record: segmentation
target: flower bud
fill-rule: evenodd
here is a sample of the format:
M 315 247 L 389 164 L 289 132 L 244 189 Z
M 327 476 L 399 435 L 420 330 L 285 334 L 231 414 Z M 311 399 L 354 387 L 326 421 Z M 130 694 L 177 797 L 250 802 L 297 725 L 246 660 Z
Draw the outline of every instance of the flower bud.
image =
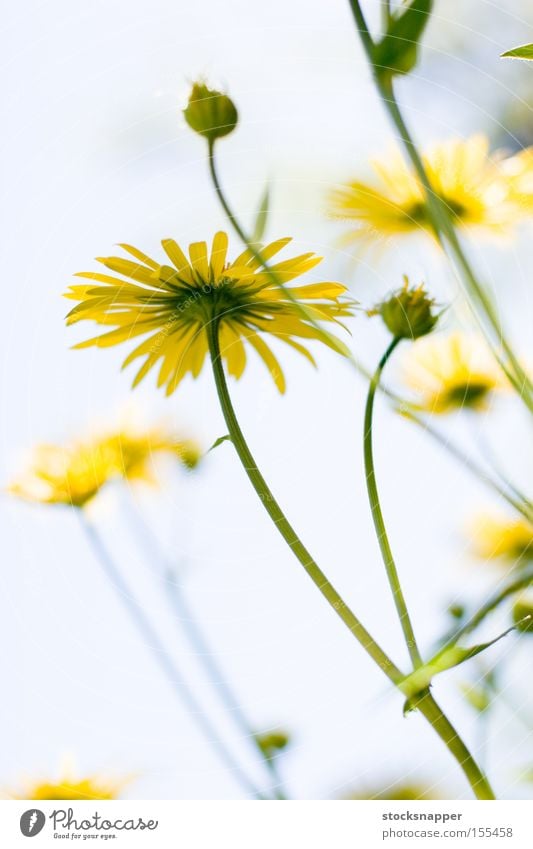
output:
M 514 605 L 512 612 L 513 621 L 517 630 L 522 633 L 533 633 L 533 598 L 529 597 L 518 600 Z
M 192 88 L 187 107 L 183 111 L 186 122 L 193 130 L 206 138 L 211 145 L 217 138 L 224 137 L 233 131 L 237 124 L 238 118 L 237 110 L 232 100 L 226 95 L 218 91 L 208 88 L 204 82 L 195 82 Z
M 416 339 L 431 332 L 438 320 L 439 314 L 434 313 L 435 302 L 427 293 L 422 284 L 418 287 L 410 287 L 406 276 L 404 288 L 395 292 L 368 312 L 369 316 L 380 315 L 392 335 L 397 338 L 408 339 Z
M 280 729 L 269 732 L 261 733 L 255 735 L 255 739 L 260 748 L 267 758 L 271 759 L 279 752 L 285 749 L 290 744 L 290 738 L 287 732 Z

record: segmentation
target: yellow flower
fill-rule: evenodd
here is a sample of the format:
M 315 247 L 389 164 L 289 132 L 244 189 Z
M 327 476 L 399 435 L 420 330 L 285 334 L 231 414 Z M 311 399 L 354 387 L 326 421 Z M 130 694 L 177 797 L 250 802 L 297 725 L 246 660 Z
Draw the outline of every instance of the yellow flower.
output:
M 26 471 L 13 481 L 9 488 L 10 493 L 26 500 L 52 504 L 67 504 L 77 507 L 83 507 L 92 499 L 111 478 L 119 476 L 117 451 L 107 440 L 99 440 L 73 442 L 63 446 L 51 444 L 38 445 L 34 450 L 32 460 Z
M 511 519 L 507 517 L 487 514 L 479 514 L 470 524 L 468 530 L 468 536 L 471 541 L 473 552 L 482 559 L 500 559 L 512 562 L 515 565 L 524 565 L 533 559 L 533 525 L 524 518 L 518 517 Z
M 103 800 L 117 799 L 122 790 L 129 782 L 131 778 L 119 780 L 111 780 L 96 776 L 88 776 L 81 778 L 75 777 L 69 772 L 64 773 L 59 779 L 41 780 L 28 783 L 22 792 L 11 795 L 11 798 L 30 800 Z
M 139 357 L 144 359 L 132 385 L 136 385 L 159 362 L 158 386 L 166 386 L 167 395 L 172 394 L 188 372 L 195 378 L 200 374 L 208 351 L 207 326 L 214 321 L 219 330 L 221 350 L 229 373 L 239 379 L 246 366 L 245 342 L 251 346 L 267 366 L 280 392 L 285 392 L 285 379 L 279 363 L 262 336 L 266 333 L 291 346 L 314 364 L 314 358 L 299 339 L 320 339 L 340 353 L 348 354 L 347 348 L 335 337 L 323 334 L 314 326 L 315 321 L 336 321 L 339 317 L 351 315 L 350 303 L 339 300 L 347 289 L 338 283 L 326 282 L 291 288 L 294 304 L 247 250 L 231 263 L 226 262 L 228 236 L 219 231 L 214 237 L 210 258 L 206 242 L 191 243 L 188 259 L 176 242 L 170 239 L 163 240 L 162 245 L 170 263 L 161 265 L 130 245 L 121 245 L 135 260 L 113 257 L 99 260 L 108 269 L 129 279 L 95 272 L 82 272 L 78 275 L 95 282 L 72 286 L 66 296 L 79 302 L 66 319 L 69 324 L 82 320 L 91 320 L 114 329 L 74 346 L 80 348 L 92 346 L 106 347 L 142 336 L 147 336 L 125 359 L 124 367 Z M 310 252 L 272 265 L 278 283 L 287 284 L 318 264 L 321 259 Z M 261 255 L 266 262 L 291 241 L 285 237 L 261 249 Z
M 201 459 L 202 453 L 197 443 L 192 440 L 178 440 L 162 428 L 153 428 L 148 431 L 124 427 L 105 438 L 110 450 L 115 452 L 118 472 L 130 481 L 139 480 L 151 483 L 153 479 L 150 469 L 150 462 L 157 454 L 168 454 L 176 457 L 186 468 L 191 469 L 195 468 Z
M 418 406 L 430 413 L 445 414 L 463 408 L 467 408 L 479 411 L 485 409 L 493 392 L 506 386 L 504 376 L 481 338 L 460 332 L 454 332 L 447 334 L 438 334 L 416 341 L 406 352 L 403 362 L 404 379 L 418 396 Z
M 122 478 L 132 481 L 153 482 L 151 460 L 155 454 L 165 453 L 177 457 L 188 469 L 193 467 L 199 462 L 200 452 L 194 441 L 179 441 L 160 429 L 141 431 L 124 427 L 117 431 L 101 434 L 82 440 L 73 441 L 64 445 L 44 444 L 34 448 L 32 461 L 24 473 L 14 480 L 8 489 L 12 494 L 26 500 L 52 504 L 66 504 L 81 508 L 91 501 L 110 480 Z
M 423 161 L 433 190 L 446 204 L 457 226 L 467 228 L 479 228 L 503 235 L 511 231 L 518 221 L 533 212 L 533 152 L 529 149 L 519 154 L 505 158 L 498 152 L 489 157 L 489 143 L 483 135 L 477 135 L 465 140 L 455 139 L 434 145 L 423 154 Z M 372 161 L 378 180 L 372 183 L 355 180 L 333 191 L 330 200 L 330 211 L 334 217 L 356 223 L 356 230 L 349 233 L 349 238 L 364 237 L 368 239 L 392 236 L 419 231 L 433 232 L 427 209 L 423 187 L 399 152 L 395 152 L 385 159 Z

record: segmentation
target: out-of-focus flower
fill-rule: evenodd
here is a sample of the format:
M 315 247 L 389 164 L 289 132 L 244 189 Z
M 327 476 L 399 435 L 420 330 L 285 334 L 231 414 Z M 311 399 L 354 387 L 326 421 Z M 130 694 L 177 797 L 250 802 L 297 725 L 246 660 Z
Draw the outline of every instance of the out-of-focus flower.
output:
M 522 633 L 533 633 L 533 595 L 530 593 L 522 596 L 514 603 L 512 613 L 513 621 L 517 630 Z
M 118 454 L 105 439 L 92 441 L 74 442 L 62 446 L 50 444 L 39 445 L 34 448 L 32 460 L 26 471 L 11 483 L 9 490 L 12 494 L 26 500 L 52 504 L 69 504 L 76 507 L 83 507 L 96 496 L 103 486 L 112 478 L 118 476 Z
M 200 452 L 195 442 L 187 440 L 179 441 L 162 429 L 140 430 L 123 427 L 119 430 L 101 433 L 90 438 L 70 442 L 64 445 L 46 444 L 35 446 L 32 459 L 26 470 L 9 485 L 9 493 L 26 500 L 52 504 L 66 504 L 80 508 L 88 504 L 110 480 L 121 478 L 131 481 L 154 482 L 151 461 L 156 454 L 172 455 L 190 469 L 199 462 Z
M 9 794 L 10 798 L 29 800 L 108 800 L 117 799 L 124 788 L 131 781 L 131 777 L 119 780 L 113 780 L 99 776 L 91 775 L 80 777 L 75 775 L 70 769 L 65 769 L 58 779 L 41 779 L 27 782 L 21 791 Z
M 281 729 L 255 734 L 256 741 L 266 757 L 270 759 L 274 757 L 280 752 L 287 748 L 290 743 L 290 735 L 285 731 Z
M 193 130 L 206 138 L 211 145 L 217 138 L 224 137 L 233 131 L 237 124 L 238 118 L 237 110 L 232 100 L 226 95 L 216 90 L 210 88 L 203 82 L 195 82 L 192 88 L 188 103 L 183 113 L 187 123 Z
M 254 348 L 269 370 L 280 392 L 285 392 L 285 379 L 280 364 L 262 336 L 267 334 L 289 345 L 314 363 L 313 357 L 298 339 L 319 339 L 344 356 L 349 353 L 345 345 L 330 334 L 321 333 L 313 322 L 336 322 L 340 317 L 352 315 L 350 301 L 340 299 L 347 289 L 339 283 L 326 282 L 291 288 L 292 301 L 247 250 L 231 263 L 226 262 L 228 236 L 219 231 L 214 237 L 210 257 L 205 241 L 190 244 L 188 259 L 176 242 L 170 239 L 162 240 L 163 249 L 172 265 L 160 264 L 131 246 L 121 245 L 135 260 L 114 257 L 99 260 L 109 269 L 129 279 L 93 272 L 83 272 L 77 275 L 89 279 L 92 283 L 72 286 L 66 296 L 79 302 L 68 315 L 67 323 L 89 320 L 115 329 L 74 346 L 78 348 L 111 346 L 142 335 L 148 337 L 127 356 L 124 366 L 141 357 L 144 361 L 134 380 L 134 387 L 159 362 L 158 386 L 165 386 L 169 396 L 189 372 L 195 379 L 201 372 L 208 350 L 208 326 L 214 323 L 219 332 L 220 345 L 229 373 L 238 379 L 243 374 L 246 364 L 245 342 Z M 311 252 L 275 264 L 270 268 L 277 282 L 285 285 L 317 265 L 320 259 Z M 285 237 L 261 249 L 261 256 L 267 262 L 291 241 Z
M 427 150 L 422 157 L 433 190 L 446 205 L 457 227 L 476 228 L 495 234 L 508 235 L 522 218 L 533 214 L 533 152 L 529 149 L 508 158 L 498 151 L 489 156 L 489 141 L 481 134 L 465 140 L 455 139 L 437 144 Z M 434 232 L 428 212 L 423 185 L 398 151 L 385 158 L 371 162 L 379 180 L 371 184 L 356 179 L 334 190 L 330 198 L 330 210 L 333 216 L 356 225 L 347 238 L 364 237 L 368 239 L 393 236 L 420 231 Z
M 432 789 L 422 784 L 406 782 L 399 782 L 389 785 L 385 785 L 371 789 L 362 789 L 346 796 L 344 798 L 350 800 L 415 801 L 418 800 L 435 800 L 440 798 Z
M 150 466 L 152 458 L 162 454 L 174 456 L 188 469 L 194 469 L 198 464 L 202 455 L 199 445 L 193 440 L 188 439 L 182 440 L 175 439 L 170 432 L 160 428 L 153 428 L 146 430 L 124 427 L 106 437 L 110 448 L 116 452 L 119 470 L 121 475 L 131 481 L 139 480 L 149 482 L 154 481 Z
M 380 315 L 391 334 L 396 338 L 409 339 L 416 339 L 430 333 L 438 321 L 439 314 L 434 312 L 435 301 L 426 292 L 423 285 L 410 288 L 408 278 L 404 277 L 405 283 L 403 288 L 393 293 L 367 313 L 369 316 Z
M 418 397 L 416 405 L 430 413 L 444 414 L 465 408 L 478 411 L 485 410 L 494 391 L 506 387 L 505 376 L 494 360 L 483 339 L 479 336 L 457 332 L 437 335 L 418 341 L 406 352 L 403 362 L 403 375 L 405 381 Z
M 467 529 L 467 534 L 470 541 L 473 553 L 478 557 L 484 559 L 501 559 L 516 565 L 524 566 L 533 560 L 533 525 L 523 517 L 510 518 L 503 516 L 487 514 L 480 514 L 471 521 Z

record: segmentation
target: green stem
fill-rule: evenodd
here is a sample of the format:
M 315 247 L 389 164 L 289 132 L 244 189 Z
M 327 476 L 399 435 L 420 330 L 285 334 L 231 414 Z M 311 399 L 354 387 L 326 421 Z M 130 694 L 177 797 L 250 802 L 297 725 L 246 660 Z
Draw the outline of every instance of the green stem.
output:
M 185 593 L 177 580 L 175 572 L 162 551 L 155 535 L 139 513 L 131 516 L 131 527 L 150 564 L 154 559 L 160 564 L 159 577 L 169 603 L 174 613 L 174 619 L 181 627 L 199 662 L 203 667 L 211 684 L 245 740 L 249 741 L 253 751 L 270 775 L 273 796 L 280 801 L 287 799 L 274 758 L 268 756 L 261 746 L 253 729 L 246 716 L 238 698 L 235 694 L 196 616 L 190 606 Z
M 404 417 L 418 426 L 442 448 L 483 483 L 497 494 L 525 518 L 533 523 L 533 511 L 530 505 L 530 501 L 524 495 L 519 499 L 505 488 L 468 455 L 429 423 L 426 419 L 422 418 L 409 408 L 400 402 L 397 412 Z M 504 485 L 509 486 L 506 480 Z
M 207 327 L 209 347 L 216 387 L 223 414 L 233 445 L 251 483 L 267 512 L 282 536 L 320 592 L 370 656 L 383 670 L 392 682 L 397 684 L 405 677 L 380 647 L 344 601 L 314 560 L 286 518 L 261 473 L 248 447 L 235 414 L 227 386 L 221 358 L 217 321 L 213 320 Z
M 403 415 L 414 423 L 421 427 L 450 454 L 486 485 L 492 489 L 528 519 L 532 520 L 531 514 L 524 505 L 520 504 L 482 469 L 450 441 L 442 436 L 425 420 L 418 415 L 409 404 L 381 383 L 379 388 Z M 209 169 L 216 195 L 228 219 L 236 234 L 269 276 L 273 284 L 281 288 L 286 295 L 301 311 L 304 318 L 321 334 L 330 338 L 328 334 L 321 328 L 313 317 L 308 315 L 300 303 L 292 295 L 290 288 L 285 287 L 266 261 L 262 257 L 260 252 L 245 231 L 237 216 L 228 201 L 222 188 L 217 169 L 213 143 L 209 147 Z M 351 366 L 362 376 L 367 380 L 371 380 L 371 373 L 351 354 L 348 360 Z
M 465 290 L 472 305 L 480 309 L 506 355 L 509 365 L 503 362 L 497 352 L 492 338 L 487 332 L 483 321 L 478 319 L 480 325 L 494 354 L 504 369 L 509 379 L 529 410 L 533 412 L 533 384 L 515 354 L 512 347 L 506 338 L 491 301 L 483 287 L 479 282 L 464 252 L 456 233 L 451 211 L 433 189 L 421 157 L 404 120 L 395 97 L 391 76 L 384 76 L 374 64 L 374 43 L 358 0 L 349 0 L 350 5 L 359 34 L 370 65 L 373 69 L 375 83 L 384 105 L 398 132 L 404 147 L 425 192 L 427 207 L 437 238 L 452 257 L 461 272 Z M 474 308 L 474 316 L 479 315 Z
M 116 565 L 96 528 L 86 518 L 81 508 L 77 512 L 84 533 L 91 548 L 106 576 L 141 635 L 146 646 L 152 650 L 155 659 L 171 685 L 189 711 L 191 717 L 230 772 L 246 791 L 256 799 L 266 799 L 238 764 L 182 677 L 143 610 L 140 604 L 136 602 L 127 583 Z
M 392 683 L 402 691 L 403 675 L 350 609 L 311 556 L 286 518 L 261 473 L 249 449 L 235 414 L 227 386 L 221 359 L 217 321 L 212 321 L 207 327 L 208 342 L 216 388 L 224 417 L 233 445 L 251 483 L 271 519 L 317 588 L 366 652 L 383 671 Z M 493 799 L 494 795 L 490 786 L 465 744 L 438 705 L 428 689 L 419 696 L 414 705 L 427 720 L 460 765 L 476 797 L 480 799 Z
M 464 636 L 474 631 L 485 619 L 489 615 L 507 598 L 525 588 L 533 584 L 533 573 L 529 572 L 526 574 L 522 575 L 498 592 L 494 594 L 482 605 L 478 609 L 462 627 L 456 631 L 453 635 L 447 642 L 444 648 L 450 647 L 454 645 Z
M 381 359 L 369 385 L 365 410 L 363 442 L 364 446 L 364 457 L 367 491 L 372 515 L 377 537 L 386 571 L 408 650 L 414 667 L 422 666 L 422 661 L 400 582 L 384 522 L 376 479 L 373 452 L 373 412 L 376 391 L 379 385 L 382 372 L 387 362 L 401 340 L 396 336 L 392 341 Z

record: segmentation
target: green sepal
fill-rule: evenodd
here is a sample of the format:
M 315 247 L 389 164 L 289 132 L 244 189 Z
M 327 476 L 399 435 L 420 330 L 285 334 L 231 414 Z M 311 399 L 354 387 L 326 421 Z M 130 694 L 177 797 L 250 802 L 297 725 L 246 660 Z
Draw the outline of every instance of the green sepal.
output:
M 454 645 L 443 648 L 428 661 L 408 675 L 400 682 L 399 687 L 408 700 L 415 698 L 420 692 L 427 689 L 436 675 L 460 665 L 484 651 L 511 632 L 515 630 L 516 626 L 512 626 L 494 639 L 490 641 L 467 648 Z
M 232 441 L 231 435 L 227 434 L 216 439 L 212 445 L 210 447 L 206 453 L 208 453 L 212 451 L 218 447 L 218 446 L 227 441 Z
M 529 60 L 533 60 L 533 44 L 528 44 L 510 50 L 503 53 L 501 55 L 502 58 L 515 58 Z
M 391 15 L 387 30 L 382 39 L 373 46 L 373 62 L 376 74 L 382 78 L 391 78 L 396 75 L 407 74 L 414 68 L 418 60 L 418 49 L 419 43 L 432 11 L 433 0 L 412 0 L 407 6 Z

